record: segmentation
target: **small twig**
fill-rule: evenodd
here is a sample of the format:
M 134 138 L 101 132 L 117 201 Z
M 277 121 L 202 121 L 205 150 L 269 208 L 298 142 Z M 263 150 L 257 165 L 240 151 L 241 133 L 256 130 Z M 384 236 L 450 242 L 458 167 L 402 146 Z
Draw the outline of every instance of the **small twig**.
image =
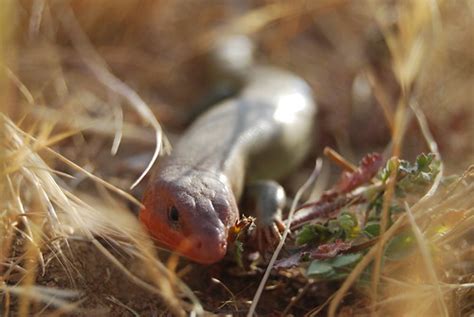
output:
M 403 140 L 405 134 L 407 117 L 406 114 L 408 99 L 407 91 L 402 87 L 402 96 L 401 96 L 395 113 L 394 122 L 394 128 L 392 132 L 392 140 L 393 144 L 392 151 L 392 159 L 394 164 L 394 168 L 390 174 L 385 192 L 383 198 L 380 226 L 380 235 L 384 234 L 387 228 L 389 221 L 389 210 L 395 190 L 396 180 L 399 163 L 399 158 L 401 153 Z M 373 267 L 371 282 L 372 307 L 371 316 L 375 316 L 375 308 L 377 300 L 377 293 L 381 270 L 384 247 L 384 240 L 380 240 L 375 247 L 377 250 L 376 256 Z
M 351 163 L 347 160 L 341 155 L 333 149 L 329 147 L 325 147 L 323 153 L 323 154 L 331 160 L 337 165 L 341 167 L 343 169 L 350 172 L 353 172 L 357 170 L 357 168 L 355 165 Z
M 290 309 L 302 298 L 309 288 L 311 286 L 314 284 L 314 280 L 309 280 L 304 286 L 304 287 L 299 289 L 297 295 L 291 299 L 290 303 L 288 304 L 284 310 L 281 315 L 283 316 L 287 316 Z
M 316 316 L 328 305 L 330 301 L 334 298 L 335 294 L 332 294 L 332 295 L 328 297 L 324 303 L 317 307 L 313 309 L 309 312 L 304 315 L 304 317 L 312 317 Z
M 35 101 L 33 96 L 31 92 L 28 89 L 21 81 L 13 72 L 9 67 L 5 66 L 3 66 L 9 79 L 15 84 L 20 92 L 24 97 L 28 103 L 28 104 L 33 105 L 34 105 Z
M 230 295 L 232 300 L 230 301 L 234 307 L 235 311 L 238 311 L 238 306 L 237 308 L 235 294 L 222 282 L 216 278 L 211 278 L 212 281 L 217 284 L 223 287 L 226 292 Z M 221 307 L 223 307 L 222 305 Z
M 389 223 L 390 213 L 389 211 L 392 203 L 392 198 L 394 197 L 396 184 L 397 180 L 397 174 L 399 163 L 398 156 L 391 159 L 394 167 L 389 176 L 385 192 L 383 194 L 382 210 L 381 214 L 380 227 L 380 235 L 384 234 L 387 228 Z M 372 274 L 371 286 L 372 294 L 372 303 L 374 308 L 377 301 L 377 292 L 379 280 L 381 272 L 382 264 L 382 260 L 384 249 L 384 243 L 379 241 L 374 247 L 377 251 Z
M 342 196 L 344 197 L 339 197 L 332 201 L 328 201 L 318 206 L 317 203 L 309 203 L 299 206 L 295 211 L 295 212 L 306 208 L 313 207 L 314 209 L 302 216 L 297 218 L 292 221 L 291 226 L 291 230 L 298 228 L 312 220 L 319 217 L 326 217 L 335 211 L 345 206 L 349 205 L 353 205 L 362 203 L 366 200 L 362 196 L 358 196 L 354 197 Z
M 123 109 L 119 106 L 115 105 L 113 106 L 114 118 L 114 123 L 116 127 L 114 136 L 113 143 L 111 150 L 111 155 L 116 155 L 118 151 L 123 135 Z
M 30 290 L 34 285 L 38 271 L 38 264 L 41 253 L 41 246 L 44 242 L 42 238 L 41 232 L 43 229 L 40 224 L 43 219 L 38 215 L 32 219 L 33 225 L 31 228 L 32 232 L 31 240 L 27 240 L 24 253 L 25 255 L 25 266 L 24 264 L 25 272 L 21 284 L 25 289 Z M 22 296 L 19 298 L 18 309 L 18 316 L 28 316 L 30 313 L 31 296 Z M 40 194 L 37 190 L 34 197 L 33 208 L 39 205 L 42 203 Z
M 116 298 L 112 296 L 106 296 L 105 299 L 125 309 L 130 312 L 133 316 L 138 317 L 141 315 L 130 307 L 126 305 Z

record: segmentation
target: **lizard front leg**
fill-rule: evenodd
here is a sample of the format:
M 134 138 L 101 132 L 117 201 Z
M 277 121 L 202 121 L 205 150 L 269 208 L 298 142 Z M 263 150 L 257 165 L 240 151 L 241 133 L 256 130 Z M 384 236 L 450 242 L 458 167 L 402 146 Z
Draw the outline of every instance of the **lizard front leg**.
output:
M 256 217 L 256 227 L 251 236 L 256 243 L 257 249 L 261 254 L 273 247 L 281 240 L 281 234 L 285 227 L 282 218 L 282 211 L 286 203 L 286 196 L 283 187 L 276 182 L 271 180 L 264 180 L 249 183 L 245 189 L 242 201 L 246 209 L 252 210 Z

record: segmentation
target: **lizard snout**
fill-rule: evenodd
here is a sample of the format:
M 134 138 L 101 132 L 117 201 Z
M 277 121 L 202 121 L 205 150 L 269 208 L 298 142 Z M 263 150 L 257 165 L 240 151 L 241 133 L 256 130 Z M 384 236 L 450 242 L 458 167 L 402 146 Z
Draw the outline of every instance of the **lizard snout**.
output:
M 188 251 L 193 254 L 188 253 L 192 259 L 196 261 L 204 264 L 208 264 L 217 262 L 222 259 L 225 255 L 227 251 L 227 242 L 224 234 L 220 234 L 218 237 L 212 236 L 193 237 L 191 240 L 192 242 L 192 248 Z

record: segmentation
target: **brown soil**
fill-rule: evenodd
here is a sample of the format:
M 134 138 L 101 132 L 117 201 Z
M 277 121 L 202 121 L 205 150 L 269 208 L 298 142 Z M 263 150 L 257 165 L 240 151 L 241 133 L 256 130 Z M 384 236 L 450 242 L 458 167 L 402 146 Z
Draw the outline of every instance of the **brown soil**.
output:
M 326 145 L 335 148 L 355 164 L 366 152 L 383 150 L 392 137 L 377 98 L 370 91 L 365 75 L 370 69 L 392 112 L 400 95 L 400 88 L 393 72 L 390 52 L 371 11 L 359 1 L 328 1 L 329 5 L 311 11 L 303 10 L 272 22 L 251 34 L 259 47 L 259 59 L 291 70 L 308 81 L 314 91 L 320 109 L 313 151 L 301 169 L 284 181 L 291 196 L 311 170 L 315 158 Z M 70 3 L 80 23 L 97 51 L 105 60 L 114 74 L 135 89 L 150 106 L 171 137 L 181 133 L 189 120 L 192 107 L 210 88 L 202 52 L 195 47 L 199 37 L 235 18 L 272 2 L 259 0 L 221 4 L 211 1 L 129 1 L 125 2 L 105 1 L 101 6 L 91 1 L 76 0 Z M 474 159 L 474 113 L 472 87 L 474 82 L 472 49 L 468 47 L 474 27 L 466 11 L 467 4 L 448 1 L 440 8 L 443 29 L 438 41 L 431 42 L 415 91 L 420 106 L 425 112 L 448 168 L 448 172 L 462 172 Z M 37 37 L 32 40 L 27 37 L 32 8 L 27 2 L 21 2 L 18 16 L 16 70 L 25 85 L 45 104 L 57 110 L 67 106 L 77 96 L 86 96 L 86 92 L 100 97 L 106 104 L 110 97 L 96 81 L 73 48 L 67 31 L 60 27 L 61 7 L 53 2 L 48 7 Z M 70 239 L 63 249 L 69 263 L 65 265 L 45 249 L 45 271 L 38 274 L 37 284 L 51 287 L 79 290 L 80 309 L 72 315 L 89 316 L 165 316 L 170 314 L 158 296 L 142 289 L 129 280 L 89 242 L 81 239 Z M 202 266 L 181 260 L 178 271 L 183 270 L 183 279 L 197 295 L 206 310 L 216 314 L 245 315 L 263 274 L 261 270 L 246 272 L 229 259 L 211 266 Z M 117 157 L 109 156 L 112 137 L 86 132 L 54 147 L 81 166 L 88 166 L 97 175 L 122 188 L 127 188 L 139 174 L 126 160 L 138 153 L 150 153 L 154 146 L 152 141 L 125 140 Z M 257 309 L 260 315 L 277 316 L 285 312 L 299 316 L 325 303 L 338 287 L 340 282 L 308 282 L 302 273 L 297 269 L 283 273 L 273 273 Z M 403 156 L 410 159 L 428 149 L 413 119 L 408 125 Z M 342 304 L 341 316 L 350 316 L 354 310 L 366 307 L 366 296 L 355 289 Z M 133 273 L 141 277 L 144 268 L 134 259 L 105 241 L 100 241 Z M 66 96 L 59 93 L 61 83 L 54 82 L 56 62 L 69 86 Z M 86 182 L 70 183 L 73 190 L 95 192 L 96 188 Z M 139 118 L 133 111 L 125 110 L 126 122 L 139 125 Z M 31 108 L 5 109 L 14 118 L 19 118 Z M 132 193 L 140 200 L 143 184 Z M 301 292 L 301 297 L 286 311 L 292 299 Z M 73 171 L 59 163 L 55 168 L 67 172 Z M 14 254 L 21 250 L 21 241 L 14 247 Z M 38 304 L 33 311 L 39 312 L 44 306 Z

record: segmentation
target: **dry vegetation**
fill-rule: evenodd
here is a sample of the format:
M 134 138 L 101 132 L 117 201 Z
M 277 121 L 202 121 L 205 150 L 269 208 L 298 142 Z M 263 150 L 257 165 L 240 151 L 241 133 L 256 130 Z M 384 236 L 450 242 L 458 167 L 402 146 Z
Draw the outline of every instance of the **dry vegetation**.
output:
M 171 142 L 190 119 L 194 104 L 210 89 L 204 56 L 216 33 L 232 29 L 250 35 L 258 45 L 260 60 L 290 69 L 307 80 L 314 90 L 320 109 L 315 149 L 305 165 L 284 182 L 292 196 L 312 169 L 312 163 L 326 145 L 337 149 L 349 161 L 356 163 L 366 152 L 377 151 L 412 160 L 421 152 L 433 152 L 442 163 L 440 173 L 423 194 L 401 203 L 406 211 L 394 220 L 388 216 L 397 178 L 392 169 L 387 181 L 381 210 L 380 235 L 364 248 L 363 256 L 343 281 L 307 277 L 303 266 L 270 273 L 261 298 L 253 301 L 257 314 L 340 315 L 468 316 L 473 313 L 474 171 L 474 3 L 468 0 L 370 1 L 327 0 L 321 1 L 176 1 L 4 0 L 0 9 L 0 210 L 0 282 L 1 316 L 64 315 L 144 316 L 195 313 L 248 314 L 265 268 L 245 272 L 232 261 L 204 267 L 156 251 L 135 217 L 144 182 L 134 186 L 158 152 L 169 148 L 160 126 L 164 126 Z M 384 245 L 408 228 L 411 233 L 411 251 L 394 261 L 383 261 Z M 335 179 L 325 163 L 316 187 L 316 194 Z

